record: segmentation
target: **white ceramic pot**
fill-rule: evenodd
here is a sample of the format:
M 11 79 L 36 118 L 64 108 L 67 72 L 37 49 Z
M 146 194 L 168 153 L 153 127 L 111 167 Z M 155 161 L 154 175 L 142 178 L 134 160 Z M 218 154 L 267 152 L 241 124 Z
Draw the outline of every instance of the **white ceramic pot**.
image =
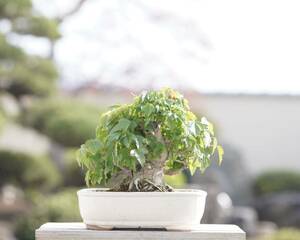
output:
M 83 189 L 77 192 L 78 196 L 80 213 L 84 223 L 91 228 L 135 228 L 139 227 L 146 228 L 161 228 L 185 230 L 192 229 L 199 225 L 204 212 L 206 196 L 206 192 L 199 190 L 185 190 L 181 189 L 173 192 L 109 192 L 102 188 L 94 189 Z

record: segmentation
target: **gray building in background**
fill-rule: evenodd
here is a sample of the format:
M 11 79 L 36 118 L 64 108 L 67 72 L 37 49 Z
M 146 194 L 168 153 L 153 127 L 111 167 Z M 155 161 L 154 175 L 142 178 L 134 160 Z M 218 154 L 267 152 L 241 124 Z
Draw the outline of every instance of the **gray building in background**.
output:
M 208 94 L 190 98 L 193 109 L 202 113 L 216 125 L 216 130 L 222 142 L 227 143 L 239 153 L 243 160 L 245 166 L 252 175 L 258 174 L 267 170 L 278 169 L 290 169 L 300 171 L 300 96 L 272 95 L 243 95 L 221 94 Z

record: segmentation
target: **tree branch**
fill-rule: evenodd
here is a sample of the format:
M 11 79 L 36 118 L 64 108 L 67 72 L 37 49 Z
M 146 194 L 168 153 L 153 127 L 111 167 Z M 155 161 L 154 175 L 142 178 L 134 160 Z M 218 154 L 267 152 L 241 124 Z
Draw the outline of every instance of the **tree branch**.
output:
M 59 23 L 57 24 L 61 24 L 64 21 L 69 17 L 77 13 L 81 8 L 86 1 L 87 3 L 87 0 L 79 0 L 75 6 L 69 11 L 61 16 L 57 17 L 56 20 Z M 48 58 L 53 60 L 55 56 L 55 49 L 56 41 L 51 40 L 50 43 L 50 47 L 49 54 Z
M 57 18 L 58 23 L 62 23 L 65 19 L 77 13 L 81 8 L 87 0 L 79 0 L 75 6 L 69 11 L 61 16 Z

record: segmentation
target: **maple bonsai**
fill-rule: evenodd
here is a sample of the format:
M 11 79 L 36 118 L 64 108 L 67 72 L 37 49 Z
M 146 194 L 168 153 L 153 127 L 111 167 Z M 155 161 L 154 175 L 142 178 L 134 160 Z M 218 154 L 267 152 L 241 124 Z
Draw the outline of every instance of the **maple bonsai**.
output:
M 162 191 L 174 191 L 163 180 L 163 174 L 171 175 L 175 174 L 186 168 L 193 174 L 197 168 L 203 172 L 211 163 L 210 159 L 217 148 L 219 155 L 219 164 L 222 160 L 223 148 L 217 144 L 212 125 L 203 117 L 199 120 L 190 110 L 186 99 L 179 93 L 168 88 L 157 91 L 147 91 L 136 97 L 133 103 L 115 106 L 101 116 L 96 132 L 96 138 L 86 141 L 78 151 L 77 159 L 80 165 L 86 168 L 86 182 L 88 186 L 102 184 L 109 186 L 111 191 Z

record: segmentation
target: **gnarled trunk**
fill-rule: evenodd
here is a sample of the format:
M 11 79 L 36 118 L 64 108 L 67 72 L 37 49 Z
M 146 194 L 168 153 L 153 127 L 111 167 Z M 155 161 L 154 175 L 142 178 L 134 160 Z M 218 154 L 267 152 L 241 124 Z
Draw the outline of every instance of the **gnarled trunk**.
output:
M 137 172 L 130 176 L 124 177 L 121 184 L 116 185 L 110 190 L 114 191 L 143 192 L 147 192 L 156 191 L 165 192 L 174 191 L 171 187 L 165 184 L 164 179 L 164 169 L 165 163 L 168 157 L 168 152 L 166 151 L 161 154 L 159 159 L 154 160 L 146 162 L 144 166 Z M 155 134 L 158 139 L 162 142 L 165 142 L 160 132 L 159 125 Z
M 123 174 L 123 177 L 121 176 L 119 184 L 115 182 L 115 186 L 110 189 L 113 191 L 144 192 L 158 191 L 163 192 L 174 191 L 171 187 L 165 184 L 164 179 L 164 168 L 165 162 L 167 158 L 167 153 L 164 152 L 159 159 L 148 162 L 137 172 L 127 176 Z

